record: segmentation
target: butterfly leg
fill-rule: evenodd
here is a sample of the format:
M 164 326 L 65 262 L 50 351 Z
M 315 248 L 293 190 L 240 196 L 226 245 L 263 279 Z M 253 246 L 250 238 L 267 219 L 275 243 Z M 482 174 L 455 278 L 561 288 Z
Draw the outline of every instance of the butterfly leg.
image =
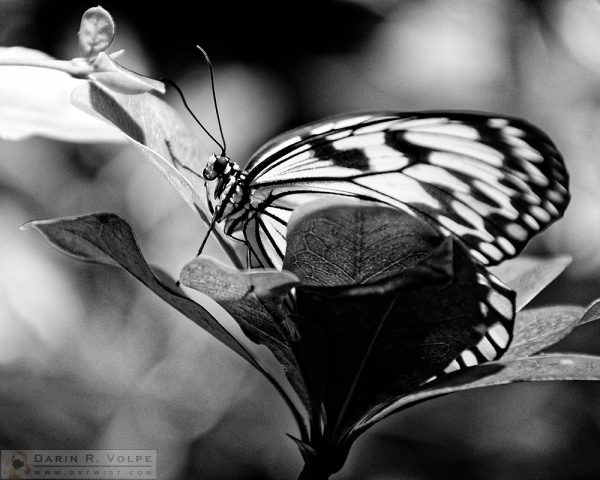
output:
M 250 285 L 248 289 L 244 294 L 242 297 L 242 299 L 246 299 L 250 294 L 254 293 L 255 289 L 255 287 L 254 285 Z

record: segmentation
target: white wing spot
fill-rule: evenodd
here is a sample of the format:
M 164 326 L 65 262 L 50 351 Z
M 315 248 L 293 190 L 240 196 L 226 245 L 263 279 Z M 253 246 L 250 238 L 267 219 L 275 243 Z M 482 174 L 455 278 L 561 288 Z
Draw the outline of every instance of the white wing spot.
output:
M 389 197 L 383 199 L 384 202 L 400 207 L 400 203 L 413 204 L 417 205 L 423 204 L 435 210 L 442 210 L 443 208 L 439 201 L 423 188 L 420 182 L 392 171 L 392 173 L 382 174 L 374 176 L 367 176 L 356 179 L 354 183 L 371 188 L 375 192 Z M 393 202 L 391 199 L 398 199 L 400 196 L 400 202 Z M 375 194 L 373 198 L 379 199 Z
M 450 373 L 454 371 L 456 371 L 460 369 L 460 366 L 456 360 L 454 360 L 444 369 L 444 373 Z
M 544 160 L 542 155 L 538 151 L 533 149 L 530 147 L 524 147 L 521 146 L 514 148 L 513 152 L 517 157 L 536 163 L 540 163 Z
M 509 198 L 507 194 L 500 191 L 487 183 L 478 180 L 473 181 L 473 186 L 499 205 L 507 205 Z
M 506 135 L 506 136 L 515 137 L 522 137 L 524 134 L 523 130 L 508 124 L 502 128 L 502 133 Z
M 410 175 L 412 177 L 424 182 L 440 186 L 445 188 L 449 188 L 455 191 L 467 193 L 470 192 L 470 186 L 464 182 L 447 170 L 430 164 L 417 164 L 411 166 L 405 173 Z
M 294 136 L 283 142 L 275 145 L 270 149 L 262 154 L 261 158 L 265 158 L 270 157 L 277 152 L 282 150 L 289 146 L 302 140 L 300 136 Z
M 490 341 L 484 336 L 477 345 L 476 347 L 483 356 L 488 360 L 492 360 L 496 358 L 497 354 L 496 350 Z
M 489 258 L 493 260 L 498 261 L 502 259 L 504 255 L 502 251 L 500 251 L 497 247 L 490 243 L 481 243 L 478 248 Z
M 520 148 L 526 148 L 531 149 L 531 147 L 526 141 L 521 138 L 514 136 L 509 135 L 505 135 L 504 137 L 504 141 L 509 145 Z
M 528 182 L 543 187 L 547 187 L 549 184 L 549 180 L 536 166 L 531 163 L 527 162 L 522 162 L 521 165 L 525 172 L 526 177 L 525 178 Z
M 520 241 L 525 241 L 528 237 L 528 233 L 526 229 L 520 225 L 515 223 L 510 223 L 505 225 L 504 230 L 510 237 Z
M 455 136 L 472 140 L 479 140 L 480 138 L 479 132 L 474 127 L 459 123 L 450 123 L 444 124 L 430 126 L 426 126 L 415 129 L 412 129 L 419 132 Z
M 460 236 L 464 235 L 466 233 L 471 233 L 472 229 L 467 228 L 464 226 L 459 224 L 450 218 L 443 215 L 439 214 L 436 219 L 442 226 L 446 228 L 450 231 Z
M 521 217 L 526 224 L 532 229 L 536 231 L 540 231 L 540 227 L 536 220 L 530 215 L 526 213 L 523 213 Z
M 367 135 L 355 136 L 347 136 L 347 133 L 343 132 L 338 133 L 345 133 L 344 138 L 337 139 L 338 134 L 332 135 L 327 137 L 327 140 L 332 141 L 331 146 L 335 149 L 342 151 L 352 149 L 364 149 L 365 145 L 381 144 L 385 144 L 384 134 L 382 132 L 378 132 Z
M 451 202 L 451 208 L 461 217 L 478 230 L 483 232 L 486 228 L 483 217 L 473 209 L 466 205 L 462 202 L 456 200 Z
M 496 237 L 496 242 L 504 252 L 511 256 L 516 254 L 516 249 L 514 245 L 507 239 L 504 237 Z
M 562 194 L 559 192 L 555 190 L 550 190 L 545 193 L 550 201 L 559 204 L 563 203 L 564 199 Z
M 487 333 L 492 339 L 501 349 L 505 349 L 507 346 L 510 338 L 508 333 L 505 327 L 500 323 L 498 322 L 491 326 Z
M 501 128 L 505 127 L 509 125 L 509 121 L 507 119 L 501 118 L 489 118 L 487 122 L 490 127 L 495 128 Z
M 511 301 L 506 297 L 500 294 L 494 290 L 490 290 L 487 296 L 487 301 L 494 309 L 500 313 L 505 317 L 510 317 L 512 313 L 513 306 Z
M 481 161 L 499 168 L 503 166 L 504 155 L 496 149 L 471 140 L 467 140 L 457 137 L 446 137 L 433 134 L 414 132 L 406 132 L 404 138 L 411 143 L 431 149 L 436 149 L 442 151 L 451 152 L 469 157 L 475 158 Z
M 550 214 L 545 210 L 542 208 L 538 206 L 532 206 L 529 210 L 532 215 L 538 220 L 544 223 L 550 222 L 551 218 Z
M 475 250 L 470 250 L 471 255 L 479 262 L 485 265 L 489 263 L 489 259 L 488 259 L 483 255 L 479 252 Z
M 477 359 L 475 355 L 475 354 L 468 350 L 465 350 L 460 356 L 463 361 L 467 367 L 477 365 L 478 363 Z
M 403 159 L 403 155 L 393 148 L 384 143 L 379 144 L 375 143 L 375 144 L 363 146 L 362 148 L 366 156 L 369 160 L 370 166 L 369 170 L 373 172 L 382 170 L 393 171 L 398 169 L 403 164 L 408 164 L 407 160 L 401 163 L 400 160 Z M 386 161 L 383 159 L 389 159 Z
M 553 217 L 559 216 L 559 212 L 553 204 L 548 201 L 544 201 L 542 207 L 543 208 Z

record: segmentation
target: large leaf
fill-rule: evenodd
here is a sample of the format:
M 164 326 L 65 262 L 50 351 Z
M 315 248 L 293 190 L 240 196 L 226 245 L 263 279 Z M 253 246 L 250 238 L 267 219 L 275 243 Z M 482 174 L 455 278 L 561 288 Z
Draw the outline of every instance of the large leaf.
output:
M 277 390 L 292 412 L 300 430 L 302 438 L 306 440 L 307 436 L 301 415 L 287 395 L 284 389 L 270 373 L 265 369 L 254 355 L 212 315 L 202 306 L 186 296 L 174 284 L 170 286 L 163 283 L 156 277 L 146 262 L 138 246 L 133 233 L 127 222 L 116 215 L 107 213 L 52 220 L 29 222 L 25 227 L 33 228 L 40 232 L 49 243 L 66 254 L 80 260 L 121 266 L 166 302 L 245 359 L 265 376 Z
M 359 433 L 390 414 L 420 402 L 451 393 L 485 387 L 512 383 L 545 381 L 576 380 L 600 381 L 600 356 L 576 354 L 556 354 L 540 355 L 510 360 L 501 360 L 473 367 L 443 377 L 403 397 L 387 408 L 357 427 L 352 438 L 356 438 Z
M 477 282 L 479 269 L 465 249 L 453 239 L 442 237 L 424 222 L 398 210 L 374 205 L 332 204 L 313 210 L 309 207 L 292 215 L 288 232 L 288 244 L 284 267 L 297 275 L 304 284 L 296 288 L 298 320 L 296 324 L 301 338 L 305 337 L 306 323 L 322 331 L 329 344 L 329 358 L 320 358 L 314 354 L 308 341 L 302 343 L 305 354 L 300 363 L 308 378 L 313 374 L 323 380 L 319 393 L 324 404 L 327 428 L 334 441 L 345 436 L 362 416 L 412 391 L 430 377 L 439 373 L 466 348 L 475 344 L 489 325 L 498 320 L 481 314 L 482 293 Z M 328 374 L 323 378 L 323 365 L 330 365 Z
M 166 102 L 151 94 L 129 95 L 118 93 L 88 82 L 74 91 L 72 97 L 73 103 L 81 109 L 114 125 L 154 164 L 192 208 L 196 210 L 204 221 L 209 224 L 209 212 L 207 204 L 205 182 L 201 174 L 208 159 L 208 155 L 198 138 L 189 131 L 176 113 Z M 225 251 L 234 265 L 241 267 L 242 263 L 218 224 L 213 231 Z
M 284 268 L 297 274 L 306 286 L 336 287 L 370 283 L 410 268 L 429 256 L 432 251 L 443 244 L 444 238 L 422 221 L 404 213 L 376 203 L 338 199 L 325 199 L 315 201 L 295 210 L 288 224 L 287 247 Z M 452 275 L 452 266 L 442 262 L 439 268 L 445 271 L 441 274 L 447 278 Z
M 52 220 L 29 222 L 25 227 L 33 228 L 40 232 L 49 243 L 68 255 L 80 260 L 121 266 L 161 298 L 211 334 L 256 367 L 260 369 L 253 355 L 203 307 L 190 299 L 176 289 L 175 285 L 169 286 L 162 283 L 157 279 L 143 257 L 133 233 L 127 222 L 116 215 L 108 213 L 95 214 Z
M 88 115 L 73 106 L 70 97 L 73 90 L 88 83 L 87 80 L 75 78 L 64 72 L 53 69 L 28 66 L 10 66 L 0 65 L 0 138 L 17 140 L 36 135 L 72 142 L 124 142 L 123 137 L 115 128 Z M 15 59 L 37 61 L 52 61 L 53 59 L 42 52 L 21 47 L 0 47 L 0 63 L 5 63 Z
M 515 324 L 512 342 L 507 351 L 503 356 L 502 360 L 511 360 L 515 358 L 521 358 L 538 352 L 556 343 L 568 335 L 579 324 L 585 308 L 576 306 L 550 306 L 522 311 L 517 314 Z

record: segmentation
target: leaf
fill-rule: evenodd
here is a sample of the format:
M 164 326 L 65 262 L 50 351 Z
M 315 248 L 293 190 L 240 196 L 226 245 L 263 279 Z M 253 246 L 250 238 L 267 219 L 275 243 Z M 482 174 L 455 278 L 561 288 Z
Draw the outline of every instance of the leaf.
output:
M 123 136 L 114 128 L 82 112 L 71 104 L 70 95 L 74 89 L 86 84 L 87 80 L 75 78 L 64 72 L 48 68 L 41 68 L 32 66 L 0 65 L 0 138 L 11 140 L 19 140 L 35 135 L 66 141 L 77 142 L 124 142 Z M 21 47 L 0 47 L 0 63 L 5 63 L 17 59 L 21 61 L 42 62 L 57 61 L 42 52 Z
M 116 92 L 128 95 L 137 95 L 149 92 L 157 92 L 161 94 L 165 94 L 165 85 L 160 81 L 140 75 L 135 72 L 125 68 L 118 64 L 103 52 L 100 52 L 92 65 L 94 71 L 89 77 L 106 87 Z
M 201 174 L 208 159 L 208 155 L 198 139 L 190 133 L 174 110 L 162 100 L 148 93 L 132 96 L 106 90 L 99 86 L 88 83 L 75 90 L 72 97 L 73 103 L 84 111 L 103 119 L 117 127 L 153 163 L 191 207 L 198 212 L 205 223 L 210 224 L 206 195 L 205 182 Z M 220 226 L 216 225 L 213 231 L 217 239 L 235 266 L 242 267 L 243 263 L 236 253 Z
M 231 268 L 210 257 L 200 256 L 186 265 L 180 275 L 181 284 L 207 295 L 221 305 L 234 319 L 248 338 L 255 343 L 265 345 L 284 368 L 287 378 L 308 410 L 314 413 L 315 409 L 294 354 L 293 347 L 294 339 L 297 335 L 293 327 L 282 312 L 282 302 L 292 289 L 299 284 L 298 278 L 289 272 L 270 269 L 262 269 L 243 271 Z
M 489 268 L 489 271 L 505 283 L 513 290 L 517 292 L 516 303 L 516 308 L 518 312 L 525 306 L 567 268 L 572 260 L 570 256 L 566 255 L 553 256 L 555 257 L 541 258 L 522 256 L 504 262 L 500 265 Z
M 374 203 L 335 198 L 318 200 L 295 210 L 288 224 L 287 247 L 284 268 L 297 274 L 306 286 L 346 286 L 354 284 L 364 284 L 378 280 L 412 267 L 431 254 L 432 250 L 443 243 L 444 238 L 424 222 L 403 212 Z M 450 266 L 444 265 L 450 269 L 444 273 L 445 277 L 452 274 Z
M 116 215 L 108 213 L 102 213 L 62 219 L 30 222 L 23 227 L 38 230 L 50 244 L 64 253 L 81 260 L 120 266 L 130 273 L 166 302 L 242 357 L 267 378 L 290 408 L 304 439 L 308 438 L 302 417 L 280 384 L 261 364 L 257 358 L 214 317 L 202 306 L 175 289 L 175 285 L 169 286 L 160 282 L 151 270 L 140 251 L 131 228 L 125 221 Z
M 524 357 L 538 352 L 556 343 L 568 335 L 579 323 L 585 309 L 577 306 L 552 306 L 522 311 L 518 313 L 516 317 L 513 339 L 506 353 L 502 356 L 502 360 L 508 360 Z
M 393 413 L 417 403 L 443 395 L 456 392 L 512 383 L 527 382 L 569 380 L 581 380 L 596 381 L 600 380 L 600 356 L 577 354 L 557 354 L 540 355 L 510 360 L 501 360 L 472 367 L 440 378 L 401 398 L 387 408 L 357 427 L 351 438 L 356 438 L 360 433 L 379 421 Z
M 129 225 L 122 219 L 116 215 L 108 213 L 89 215 L 51 220 L 29 222 L 23 228 L 32 228 L 40 232 L 51 245 L 70 256 L 80 260 L 121 266 L 166 302 L 175 308 L 248 361 L 257 368 L 261 369 L 253 355 L 214 318 L 207 310 L 170 286 L 164 285 L 155 277 L 142 255 Z
M 80 50 L 83 56 L 87 58 L 94 58 L 101 52 L 107 49 L 112 43 L 115 33 L 115 25 L 112 17 L 108 11 L 99 6 L 90 8 L 84 12 L 81 21 L 78 37 Z
M 580 320 L 579 325 L 582 325 L 600 319 L 600 299 L 593 302 L 587 309 L 583 315 Z
M 479 288 L 477 278 L 480 268 L 462 246 L 452 238 L 441 236 L 423 221 L 398 210 L 371 204 L 334 204 L 311 212 L 309 208 L 292 215 L 288 232 L 288 245 L 283 267 L 297 275 L 304 283 L 296 289 L 297 316 L 321 331 L 329 344 L 331 368 L 321 388 L 328 428 L 333 442 L 344 437 L 364 415 L 412 391 L 429 378 L 439 373 L 466 348 L 477 343 L 489 325 L 498 321 L 493 312 L 487 317 L 481 314 L 480 303 L 487 293 Z M 328 360 L 307 353 L 301 361 L 302 370 L 322 375 L 322 366 Z M 300 337 L 304 337 L 305 327 L 297 322 Z M 302 341 L 305 352 L 311 352 L 310 343 Z

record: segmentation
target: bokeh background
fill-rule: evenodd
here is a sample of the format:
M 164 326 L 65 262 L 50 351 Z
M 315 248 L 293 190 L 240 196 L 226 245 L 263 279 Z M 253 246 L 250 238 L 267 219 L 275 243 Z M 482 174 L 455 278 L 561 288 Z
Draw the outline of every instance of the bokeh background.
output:
M 270 386 L 233 354 L 120 271 L 78 263 L 49 248 L 36 233 L 18 231 L 25 221 L 111 210 L 125 217 L 133 225 L 145 256 L 174 276 L 195 253 L 205 226 L 135 149 L 122 145 L 73 144 L 40 138 L 19 142 L 0 141 L 0 448 L 145 448 L 158 450 L 160 479 L 294 479 L 301 466 L 299 453 L 285 435 L 294 425 Z M 216 132 L 206 68 L 194 45 L 199 43 L 209 51 L 216 68 L 217 91 L 229 154 L 241 165 L 261 143 L 286 129 L 330 114 L 369 109 L 456 109 L 483 110 L 524 117 L 548 131 L 564 155 L 571 173 L 573 201 L 564 219 L 531 244 L 530 254 L 570 253 L 574 264 L 534 302 L 538 305 L 555 303 L 585 305 L 600 296 L 600 2 L 593 0 L 413 0 L 190 2 L 173 0 L 158 7 L 132 0 L 102 2 L 118 22 L 115 47 L 128 49 L 121 63 L 142 73 L 173 78 L 180 83 L 199 117 Z M 382 422 L 355 445 L 347 465 L 335 480 L 524 479 L 600 479 L 600 384 L 562 383 L 506 386 L 453 395 L 431 401 Z M 0 0 L 0 46 L 18 45 L 42 50 L 60 59 L 78 56 L 76 35 L 82 11 L 96 4 L 80 1 Z M 600 327 L 592 324 L 580 328 L 553 350 L 600 354 Z M 209 150 L 216 147 L 190 122 Z

